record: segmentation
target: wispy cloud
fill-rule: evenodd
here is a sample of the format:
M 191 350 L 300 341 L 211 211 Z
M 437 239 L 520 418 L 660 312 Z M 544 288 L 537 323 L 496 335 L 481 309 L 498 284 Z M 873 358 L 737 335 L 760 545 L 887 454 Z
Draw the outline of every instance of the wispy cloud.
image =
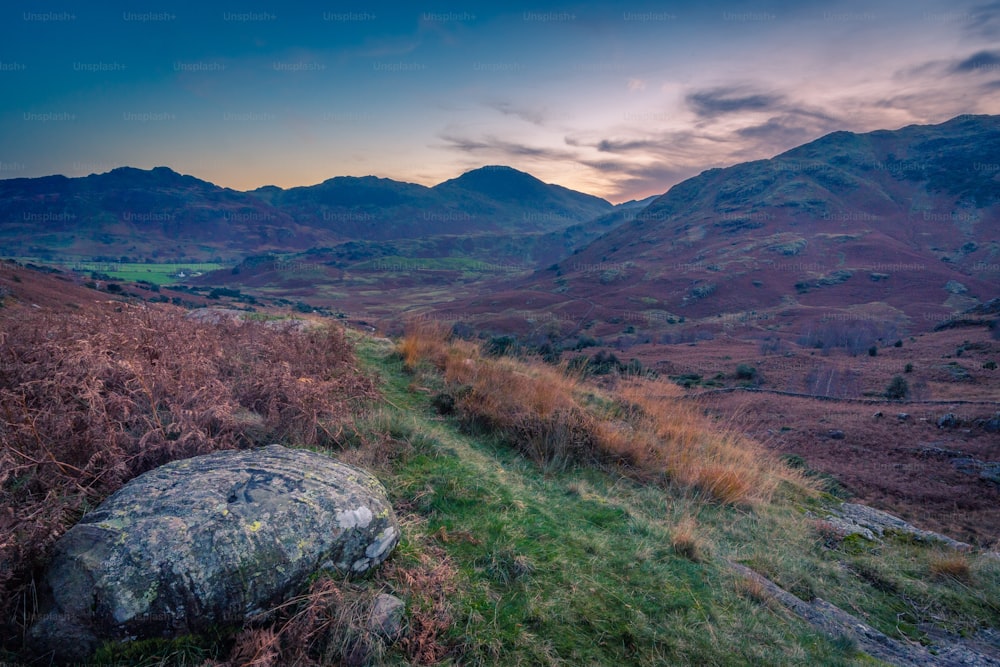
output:
M 487 154 L 494 157 L 508 157 L 515 158 L 522 157 L 541 158 L 557 160 L 575 160 L 577 156 L 571 152 L 563 150 L 508 141 L 491 135 L 486 136 L 481 139 L 474 139 L 451 134 L 442 134 L 438 137 L 445 142 L 445 148 L 466 153 Z
M 966 28 L 967 32 L 974 36 L 993 41 L 1000 40 L 1000 0 L 977 6 L 969 10 L 969 19 Z
M 532 124 L 540 126 L 544 126 L 547 116 L 545 109 L 538 109 L 518 106 L 510 102 L 498 100 L 486 101 L 485 106 L 495 110 L 506 116 L 515 117 Z
M 748 111 L 765 111 L 780 107 L 783 101 L 783 96 L 759 92 L 751 92 L 740 85 L 730 87 L 719 87 L 690 93 L 686 99 L 688 106 L 700 117 L 707 118 Z
M 993 72 L 1000 71 L 1000 51 L 991 51 L 985 50 L 976 53 L 963 60 L 958 62 L 952 66 L 952 71 L 956 73 L 970 73 Z

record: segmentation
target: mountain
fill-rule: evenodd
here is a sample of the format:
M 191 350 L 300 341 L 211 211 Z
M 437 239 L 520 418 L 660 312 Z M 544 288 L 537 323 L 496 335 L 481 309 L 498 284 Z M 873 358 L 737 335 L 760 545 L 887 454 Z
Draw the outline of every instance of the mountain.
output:
M 12 256 L 42 256 L 128 257 L 139 262 L 146 259 L 241 259 L 254 253 L 299 251 L 351 241 L 383 241 L 397 239 L 421 239 L 437 235 L 504 234 L 547 233 L 613 210 L 608 201 L 542 182 L 529 175 L 510 168 L 486 167 L 433 188 L 371 176 L 333 178 L 313 186 L 284 189 L 269 185 L 245 194 L 160 167 L 148 171 L 125 167 L 107 173 L 80 178 L 52 177 L 0 180 L 0 253 Z
M 543 182 L 532 176 L 509 167 L 492 166 L 474 170 L 432 188 L 375 177 L 338 177 L 313 186 L 282 190 L 271 187 L 250 193 L 293 215 L 303 224 L 334 232 L 343 239 L 374 241 L 424 237 L 443 234 L 520 233 L 552 231 L 599 216 L 613 209 L 613 205 L 602 199 Z
M 510 226 L 533 231 L 551 231 L 564 228 L 574 223 L 584 222 L 611 211 L 613 207 L 610 203 L 597 197 L 580 193 L 557 185 L 546 184 L 529 174 L 504 166 L 487 166 L 466 173 L 459 177 L 435 186 L 435 191 L 463 203 L 463 208 L 474 215 L 505 216 Z
M 78 178 L 60 176 L 0 180 L 0 251 L 7 256 L 72 256 L 156 259 L 230 257 L 267 248 L 308 247 L 322 241 L 324 237 L 296 223 L 289 214 L 277 209 L 258 198 L 177 173 L 163 166 L 146 171 L 122 166 L 107 173 Z
M 837 132 L 772 158 L 705 172 L 678 185 L 581 250 L 531 278 L 510 284 L 508 292 L 454 304 L 464 312 L 498 313 L 515 310 L 536 321 L 540 312 L 575 323 L 583 317 L 607 323 L 609 329 L 657 327 L 682 320 L 726 321 L 749 312 L 778 327 L 785 318 L 839 318 L 853 322 L 886 318 L 907 327 L 927 329 L 956 312 L 998 295 L 1000 285 L 1000 116 L 962 116 L 942 124 L 860 134 Z

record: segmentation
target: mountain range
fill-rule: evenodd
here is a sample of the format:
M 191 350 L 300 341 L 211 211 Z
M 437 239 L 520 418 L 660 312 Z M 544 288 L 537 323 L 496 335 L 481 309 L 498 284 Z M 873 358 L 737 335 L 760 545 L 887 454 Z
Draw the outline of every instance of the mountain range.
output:
M 962 116 L 942 124 L 860 134 L 837 132 L 772 158 L 707 171 L 676 186 L 606 234 L 545 271 L 511 284 L 504 291 L 450 305 L 457 311 L 517 312 L 524 318 L 559 317 L 572 321 L 587 317 L 601 320 L 630 318 L 635 327 L 683 318 L 731 318 L 750 312 L 828 318 L 832 308 L 848 321 L 889 319 L 917 328 L 929 328 L 956 311 L 999 295 L 1000 282 L 1000 116 Z
M 438 235 L 518 234 L 550 232 L 592 219 L 615 209 L 603 199 L 546 183 L 509 167 L 487 166 L 432 187 L 373 177 L 336 177 L 313 186 L 285 189 L 269 186 L 242 193 L 160 167 L 148 171 L 126 167 L 81 178 L 57 176 L 0 180 L 0 253 L 9 256 L 127 257 L 133 259 L 239 260 L 251 253 L 298 251 L 350 241 L 379 241 L 420 238 Z
M 706 171 L 649 200 L 615 206 L 602 199 L 543 182 L 511 167 L 487 166 L 432 187 L 373 177 L 336 177 L 310 187 L 237 192 L 161 167 L 149 171 L 127 168 L 81 178 L 51 177 L 0 181 L 0 252 L 8 256 L 98 256 L 171 259 L 220 259 L 240 266 L 202 277 L 201 282 L 283 291 L 342 308 L 357 307 L 356 294 L 403 295 L 394 312 L 415 304 L 506 328 L 546 319 L 569 331 L 589 322 L 607 330 L 661 328 L 676 323 L 741 317 L 750 311 L 774 328 L 785 319 L 840 317 L 850 321 L 885 320 L 922 329 L 1000 293 L 1000 116 L 961 116 L 941 124 L 867 133 L 835 132 L 772 158 Z M 426 292 L 408 304 L 418 288 Z

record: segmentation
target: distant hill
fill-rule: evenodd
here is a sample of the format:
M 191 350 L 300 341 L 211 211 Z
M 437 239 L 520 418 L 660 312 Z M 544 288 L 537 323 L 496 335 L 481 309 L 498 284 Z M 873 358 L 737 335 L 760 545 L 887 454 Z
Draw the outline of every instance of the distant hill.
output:
M 68 255 L 164 259 L 230 257 L 265 248 L 308 247 L 321 241 L 322 236 L 296 223 L 291 216 L 258 198 L 177 173 L 164 166 L 146 170 L 123 167 L 107 173 L 78 178 L 60 176 L 0 180 L 0 253 L 16 256 L 39 256 Z
M 543 182 L 528 174 L 509 167 L 483 167 L 431 188 L 372 176 L 334 178 L 317 185 L 283 190 L 269 187 L 250 193 L 293 215 L 302 224 L 336 233 L 341 239 L 375 241 L 424 237 L 443 234 L 520 233 L 557 230 L 598 216 L 613 210 L 613 205 L 602 199 Z
M 1000 294 L 1000 116 L 962 116 L 942 124 L 860 134 L 837 132 L 772 158 L 707 171 L 678 185 L 581 250 L 531 278 L 507 286 L 508 292 L 454 305 L 466 311 L 563 312 L 568 319 L 583 316 L 640 328 L 685 318 L 713 318 L 755 311 L 783 312 L 790 317 L 823 318 L 836 310 L 853 319 L 889 318 L 911 327 L 927 329 L 950 314 Z M 524 294 L 531 294 L 532 308 L 525 308 Z
M 516 234 L 555 231 L 613 210 L 606 200 L 545 183 L 512 168 L 486 167 L 433 188 L 374 177 L 336 177 L 314 186 L 285 189 L 269 186 L 245 194 L 160 167 L 148 171 L 125 167 L 81 178 L 52 177 L 0 180 L 0 253 L 12 256 L 74 256 L 143 259 L 209 259 L 238 260 L 256 253 L 301 251 L 345 242 L 424 238 L 435 235 Z

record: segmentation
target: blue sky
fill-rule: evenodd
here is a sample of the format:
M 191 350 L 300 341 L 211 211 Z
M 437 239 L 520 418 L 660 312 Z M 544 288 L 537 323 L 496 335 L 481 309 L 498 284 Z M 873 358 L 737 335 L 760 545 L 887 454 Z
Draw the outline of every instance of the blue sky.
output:
M 60 173 L 76 177 L 125 165 L 147 168 L 162 165 L 232 188 L 308 185 L 339 175 L 374 175 L 432 185 L 484 164 L 507 164 L 553 182 L 618 201 L 664 192 L 673 184 L 707 168 L 768 157 L 834 130 L 862 131 L 944 121 L 961 113 L 1000 113 L 1000 0 L 912 0 L 908 2 L 808 2 L 772 1 L 509 3 L 301 3 L 254 0 L 224 3 L 192 2 L 4 4 L 0 12 L 0 179 Z

